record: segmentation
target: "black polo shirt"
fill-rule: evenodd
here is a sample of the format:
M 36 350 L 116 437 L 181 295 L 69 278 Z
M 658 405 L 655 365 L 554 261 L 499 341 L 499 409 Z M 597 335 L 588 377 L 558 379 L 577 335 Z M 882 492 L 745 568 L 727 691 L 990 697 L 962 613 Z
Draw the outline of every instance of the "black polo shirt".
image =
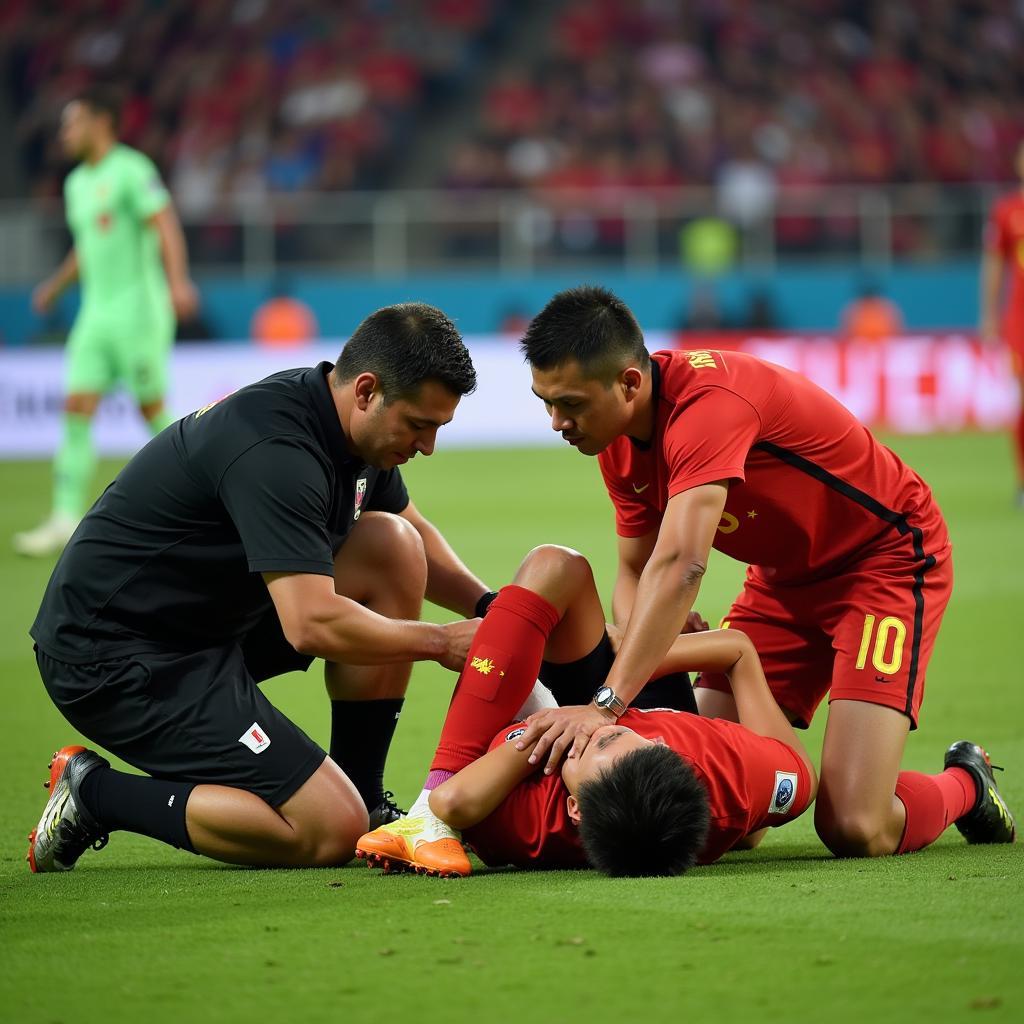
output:
M 332 365 L 325 362 L 316 367 L 284 371 L 244 388 L 168 427 L 135 455 L 91 509 L 57 563 L 30 633 L 40 648 L 54 658 L 79 665 L 151 650 L 193 651 L 240 640 L 272 606 L 261 572 L 295 572 L 333 575 L 333 556 L 363 511 L 402 512 L 410 500 L 398 469 L 378 471 L 349 454 L 326 376 Z

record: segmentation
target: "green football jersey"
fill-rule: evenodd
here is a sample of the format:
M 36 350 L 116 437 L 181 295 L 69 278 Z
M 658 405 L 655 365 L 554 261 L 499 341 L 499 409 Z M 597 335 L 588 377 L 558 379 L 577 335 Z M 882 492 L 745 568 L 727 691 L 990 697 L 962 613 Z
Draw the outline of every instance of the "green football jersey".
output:
M 169 302 L 157 231 L 146 222 L 171 201 L 152 161 L 140 152 L 118 144 L 97 164 L 80 163 L 67 177 L 64 188 L 66 215 L 78 258 L 83 314 L 105 316 L 137 315 L 152 303 L 167 307 Z

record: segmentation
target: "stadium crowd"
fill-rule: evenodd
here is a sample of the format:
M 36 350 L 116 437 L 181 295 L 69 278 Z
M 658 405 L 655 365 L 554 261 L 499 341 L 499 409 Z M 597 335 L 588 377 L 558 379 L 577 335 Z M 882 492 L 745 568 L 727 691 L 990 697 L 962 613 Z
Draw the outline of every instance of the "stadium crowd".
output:
M 326 0 L 207 0 L 141 4 L 127 0 L 79 0 L 48 4 L 14 0 L 0 8 L 0 59 L 16 120 L 16 140 L 33 194 L 57 197 L 66 167 L 53 129 L 59 109 L 78 90 L 96 81 L 116 84 L 126 97 L 121 137 L 146 153 L 162 168 L 184 216 L 203 216 L 225 203 L 259 202 L 267 193 L 375 187 L 387 174 L 416 115 L 434 98 L 457 85 L 479 59 L 485 40 L 512 6 L 505 0 L 356 0 L 337 5 Z
M 53 128 L 63 102 L 91 81 L 115 82 L 127 97 L 121 139 L 152 157 L 165 176 L 186 225 L 205 222 L 188 237 L 200 261 L 237 262 L 243 249 L 235 221 L 277 195 L 387 188 L 395 174 L 432 145 L 424 115 L 471 90 L 478 116 L 439 138 L 448 155 L 422 163 L 422 186 L 441 185 L 459 202 L 498 189 L 523 190 L 535 200 L 530 243 L 563 252 L 622 254 L 626 232 L 623 202 L 640 194 L 662 213 L 658 244 L 663 255 L 677 249 L 678 222 L 694 212 L 676 207 L 679 186 L 705 187 L 719 214 L 747 235 L 772 221 L 774 246 L 783 252 L 857 252 L 862 232 L 857 196 L 825 198 L 829 186 L 915 184 L 917 199 L 894 210 L 887 243 L 895 256 L 975 249 L 988 196 L 955 187 L 1011 181 L 1013 148 L 1024 132 L 1024 65 L 1014 57 L 1024 46 L 1024 7 L 995 0 L 914 0 L 898 5 L 847 0 L 557 0 L 539 7 L 502 0 L 215 0 L 199 5 L 180 0 L 154 5 L 125 0 L 76 0 L 62 4 L 10 0 L 0 11 L 0 66 L 15 119 L 15 141 L 26 189 L 41 197 L 58 197 L 65 168 Z M 337 257 L 338 232 L 322 238 L 314 216 L 298 211 L 275 222 L 276 257 L 285 260 Z M 493 253 L 492 223 L 445 227 L 448 256 L 474 258 Z M 533 42 L 510 30 L 520 17 L 531 19 Z
M 508 72 L 496 80 L 486 96 L 482 133 L 471 148 L 459 152 L 450 171 L 451 184 L 658 187 L 762 178 L 764 187 L 826 183 L 961 182 L 1007 180 L 1014 148 L 1024 128 L 1019 100 L 1024 90 L 1024 66 L 1012 59 L 1024 46 L 1024 11 L 996 0 L 918 2 L 898 5 L 827 0 L 702 0 L 684 4 L 669 0 L 572 0 L 561 5 L 547 51 L 530 67 Z

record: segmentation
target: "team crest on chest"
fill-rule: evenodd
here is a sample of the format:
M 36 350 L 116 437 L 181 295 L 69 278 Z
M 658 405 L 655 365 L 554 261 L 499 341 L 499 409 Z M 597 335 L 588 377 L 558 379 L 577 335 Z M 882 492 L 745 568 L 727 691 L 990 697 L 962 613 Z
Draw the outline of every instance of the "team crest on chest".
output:
M 360 517 L 365 496 L 367 484 L 367 480 L 365 476 L 361 476 L 356 482 L 355 489 L 353 521 L 358 521 Z

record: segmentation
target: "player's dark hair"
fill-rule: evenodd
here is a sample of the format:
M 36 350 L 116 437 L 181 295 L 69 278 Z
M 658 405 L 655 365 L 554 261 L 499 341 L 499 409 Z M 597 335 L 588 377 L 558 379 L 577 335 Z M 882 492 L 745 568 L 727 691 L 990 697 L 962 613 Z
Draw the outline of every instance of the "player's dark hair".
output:
M 595 778 L 582 784 L 579 789 L 580 837 L 590 865 L 610 876 L 658 876 L 679 875 L 694 865 L 705 843 L 710 825 L 707 791 L 687 761 L 667 746 L 656 745 L 629 752 Z
M 110 118 L 113 131 L 117 133 L 120 127 L 121 107 L 121 101 L 119 96 L 112 87 L 97 85 L 91 85 L 78 92 L 74 97 L 74 101 L 87 106 L 92 113 L 106 115 Z
M 476 387 L 476 375 L 469 353 L 452 321 L 439 309 L 424 303 L 403 303 L 379 309 L 365 318 L 342 349 L 336 365 L 336 377 L 341 382 L 348 382 L 369 371 L 377 376 L 385 402 L 414 396 L 426 380 L 435 380 L 454 394 L 461 396 L 471 393 Z
M 520 345 L 521 350 L 532 367 L 547 371 L 575 359 L 587 375 L 609 383 L 626 363 L 632 362 L 645 371 L 651 361 L 639 325 L 626 304 L 606 288 L 596 286 L 580 286 L 557 293 L 530 323 Z

